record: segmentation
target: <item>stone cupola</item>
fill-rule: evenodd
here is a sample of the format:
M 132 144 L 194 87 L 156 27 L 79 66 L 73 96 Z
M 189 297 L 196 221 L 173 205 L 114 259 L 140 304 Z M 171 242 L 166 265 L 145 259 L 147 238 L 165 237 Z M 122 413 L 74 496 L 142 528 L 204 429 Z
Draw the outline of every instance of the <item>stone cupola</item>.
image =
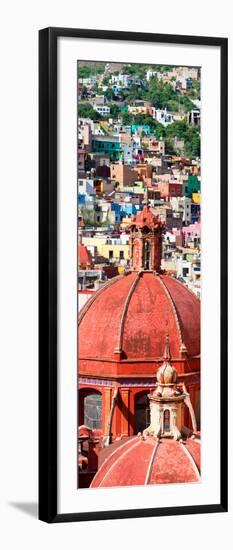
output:
M 183 424 L 184 410 L 184 403 L 187 395 L 180 384 L 177 384 L 177 372 L 175 368 L 171 363 L 169 341 L 167 335 L 166 339 L 164 355 L 164 361 L 157 371 L 157 382 L 155 390 L 148 396 L 150 404 L 151 423 L 144 433 L 147 435 L 152 435 L 155 437 L 171 437 L 177 440 L 182 437 L 182 433 L 185 429 Z
M 146 189 L 143 205 L 144 204 L 143 210 L 138 213 L 137 216 L 132 219 L 132 223 L 130 227 L 130 269 L 134 271 L 151 271 L 160 272 L 161 268 L 162 248 L 162 234 L 164 231 L 165 226 L 158 216 L 153 213 L 149 205 L 148 194 Z

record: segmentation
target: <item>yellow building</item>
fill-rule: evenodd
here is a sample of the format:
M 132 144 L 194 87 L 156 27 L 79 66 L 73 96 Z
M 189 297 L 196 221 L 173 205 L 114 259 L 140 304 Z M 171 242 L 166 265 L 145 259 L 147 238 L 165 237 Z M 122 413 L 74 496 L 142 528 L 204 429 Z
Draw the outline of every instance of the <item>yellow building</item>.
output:
M 101 194 L 105 193 L 109 193 L 113 191 L 115 186 L 115 182 L 110 180 L 111 179 L 104 180 L 106 179 L 102 179 L 100 185 L 100 192 Z
M 133 115 L 141 114 L 146 115 L 152 115 L 152 107 L 150 103 L 148 102 L 138 101 L 131 105 L 128 105 L 128 112 Z
M 192 201 L 197 204 L 200 204 L 201 202 L 201 193 L 193 193 L 192 196 Z
M 121 239 L 108 238 L 107 240 L 106 236 L 96 236 L 94 237 L 83 237 L 82 242 L 85 246 L 94 248 L 92 250 L 96 249 L 98 255 L 103 257 L 109 260 L 114 260 L 116 262 L 129 259 L 129 245 L 119 241 Z

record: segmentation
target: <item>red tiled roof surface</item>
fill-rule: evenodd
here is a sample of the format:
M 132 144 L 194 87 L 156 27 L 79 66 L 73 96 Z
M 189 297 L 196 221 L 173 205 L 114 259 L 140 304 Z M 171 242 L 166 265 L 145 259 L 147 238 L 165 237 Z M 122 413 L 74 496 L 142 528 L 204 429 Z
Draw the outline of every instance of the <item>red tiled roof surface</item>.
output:
M 200 441 L 190 438 L 185 441 L 181 442 L 171 439 L 165 438 L 158 440 L 151 436 L 143 438 L 140 436 L 135 436 L 125 441 L 123 439 L 120 446 L 113 443 L 110 447 L 111 452 L 102 463 L 91 484 L 90 488 L 137 485 L 177 483 L 196 482 L 200 481 Z
M 122 359 L 135 360 L 158 359 L 163 357 L 165 337 L 168 333 L 172 359 L 181 359 L 181 344 L 186 346 L 188 359 L 200 355 L 200 303 L 197 297 L 181 283 L 167 275 L 156 275 L 151 272 L 143 272 L 139 274 L 133 271 L 130 274 L 116 277 L 107 282 L 88 301 L 81 310 L 79 320 L 79 358 L 106 359 L 112 360 L 116 349 L 122 349 Z
M 83 244 L 79 243 L 78 248 L 78 265 L 81 266 L 91 266 L 93 262 L 92 263 L 92 258 L 90 253 L 86 247 Z

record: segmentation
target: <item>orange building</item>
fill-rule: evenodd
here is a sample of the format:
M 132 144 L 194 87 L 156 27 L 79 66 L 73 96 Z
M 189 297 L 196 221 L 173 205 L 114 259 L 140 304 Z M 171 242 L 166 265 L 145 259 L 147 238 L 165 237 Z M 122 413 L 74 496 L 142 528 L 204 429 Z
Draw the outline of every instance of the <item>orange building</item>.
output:
M 173 182 L 165 182 L 159 181 L 156 187 L 156 189 L 160 192 L 161 198 L 164 198 L 168 202 L 171 197 L 181 197 L 183 194 L 183 187 L 181 183 Z
M 80 242 L 78 246 L 78 269 L 81 270 L 87 270 L 92 268 L 93 266 L 93 262 L 91 254 L 85 246 Z
M 141 163 L 134 166 L 134 170 L 138 175 L 139 178 L 143 180 L 145 178 L 152 178 L 152 166 L 149 164 L 145 163 Z

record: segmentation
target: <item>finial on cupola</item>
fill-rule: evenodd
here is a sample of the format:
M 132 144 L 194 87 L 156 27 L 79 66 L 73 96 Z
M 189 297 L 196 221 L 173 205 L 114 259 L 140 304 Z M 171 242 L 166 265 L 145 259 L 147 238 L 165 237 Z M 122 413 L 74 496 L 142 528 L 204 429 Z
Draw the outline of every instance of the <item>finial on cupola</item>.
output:
M 149 197 L 147 184 L 144 191 L 144 198 L 143 203 L 144 207 L 147 207 L 148 209 L 149 205 Z

